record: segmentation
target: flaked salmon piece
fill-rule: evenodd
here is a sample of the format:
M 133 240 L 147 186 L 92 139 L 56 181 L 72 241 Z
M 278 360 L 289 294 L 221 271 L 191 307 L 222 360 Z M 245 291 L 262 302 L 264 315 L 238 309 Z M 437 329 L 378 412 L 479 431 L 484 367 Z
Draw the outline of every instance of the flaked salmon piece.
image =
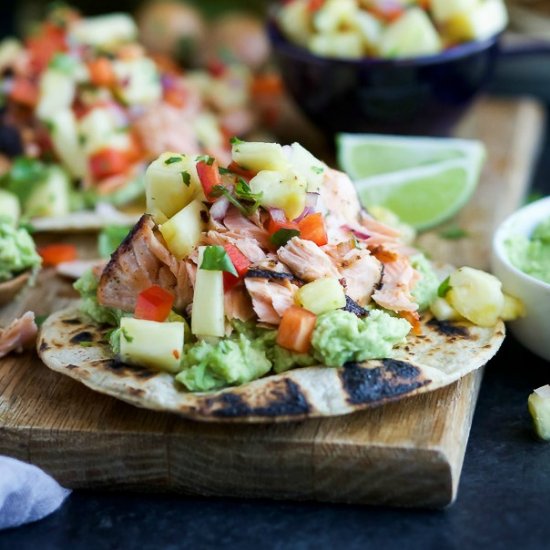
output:
M 290 270 L 295 275 L 299 278 L 308 282 L 325 277 L 330 277 L 339 278 L 339 274 L 328 255 L 316 244 L 311 241 L 293 237 L 285 246 L 278 249 L 277 253 L 278 257 Z
M 252 306 L 260 322 L 267 323 L 273 325 L 278 325 L 284 312 L 294 304 L 294 296 L 299 287 L 286 281 L 282 282 L 269 281 L 265 279 L 255 278 L 245 278 L 245 284 L 246 288 L 252 300 Z
M 102 273 L 97 292 L 98 301 L 102 305 L 128 311 L 134 311 L 138 293 L 154 285 L 158 285 L 173 293 L 175 297 L 175 308 L 180 310 L 186 307 L 192 301 L 193 289 L 185 260 L 179 261 L 167 250 L 161 235 L 155 232 L 155 224 L 150 215 L 144 215 L 112 256 Z
M 361 306 L 368 304 L 376 287 L 380 282 L 383 270 L 381 262 L 369 253 L 368 249 L 357 249 L 347 252 L 338 262 L 338 266 L 341 277 L 345 281 L 346 294 Z
M 223 246 L 227 244 L 231 244 L 237 247 L 242 254 L 243 254 L 253 263 L 262 261 L 267 256 L 255 239 L 248 237 L 240 238 L 238 234 L 230 231 L 222 232 L 210 230 L 206 232 L 201 239 L 201 243 L 207 245 L 216 245 Z
M 250 297 L 245 288 L 240 286 L 233 288 L 224 294 L 224 307 L 225 315 L 228 320 L 239 320 L 245 322 L 253 318 L 255 314 Z
M 415 286 L 419 278 L 419 274 L 411 265 L 408 257 L 402 256 L 395 261 L 385 264 L 382 279 L 382 284 L 381 288 L 375 291 L 372 298 L 377 304 L 385 308 L 396 312 L 407 311 L 413 312 L 417 310 L 418 306 L 411 293 Z
M 11 322 L 4 330 L 0 329 L 0 359 L 13 351 L 20 352 L 25 348 L 32 347 L 35 341 L 38 329 L 35 321 L 35 317 L 34 313 L 29 311 L 25 313 L 20 317 Z
M 368 233 L 375 233 L 380 235 L 384 235 L 392 239 L 396 240 L 400 239 L 401 235 L 400 231 L 374 219 L 372 216 L 363 211 L 360 216 L 360 223 L 367 232 Z
M 250 238 L 254 240 L 264 249 L 269 249 L 271 246 L 269 233 L 261 226 L 254 223 L 243 215 L 238 209 L 233 206 L 231 206 L 228 210 L 223 222 L 226 228 L 238 238 Z
M 251 270 L 256 269 L 269 271 L 279 273 L 284 273 L 292 275 L 288 267 L 281 262 L 278 258 L 276 254 L 272 253 L 268 253 L 262 260 L 254 263 L 250 268 Z
M 340 219 L 342 223 L 354 223 L 358 222 L 361 206 L 354 186 L 348 175 L 342 172 L 332 169 L 327 169 L 325 172 L 324 182 L 320 190 L 321 202 L 325 210 L 331 215 Z
M 154 158 L 166 151 L 184 151 L 189 155 L 200 154 L 201 150 L 193 126 L 193 120 L 196 114 L 189 110 L 177 108 L 163 102 L 153 109 L 147 110 L 134 124 L 134 128 L 148 156 Z

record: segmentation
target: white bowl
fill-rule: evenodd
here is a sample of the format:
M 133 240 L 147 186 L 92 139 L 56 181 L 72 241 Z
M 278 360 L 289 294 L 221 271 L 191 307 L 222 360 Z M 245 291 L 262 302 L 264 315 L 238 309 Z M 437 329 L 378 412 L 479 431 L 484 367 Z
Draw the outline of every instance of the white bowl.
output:
M 491 264 L 493 273 L 502 281 L 504 291 L 509 294 L 518 298 L 524 303 L 526 310 L 526 316 L 510 323 L 509 328 L 519 341 L 526 347 L 539 356 L 550 361 L 550 285 L 521 271 L 510 262 L 504 244 L 507 239 L 514 235 L 524 235 L 529 237 L 537 225 L 550 216 L 550 197 L 535 202 L 524 207 L 514 213 L 501 224 L 495 234 L 493 240 Z

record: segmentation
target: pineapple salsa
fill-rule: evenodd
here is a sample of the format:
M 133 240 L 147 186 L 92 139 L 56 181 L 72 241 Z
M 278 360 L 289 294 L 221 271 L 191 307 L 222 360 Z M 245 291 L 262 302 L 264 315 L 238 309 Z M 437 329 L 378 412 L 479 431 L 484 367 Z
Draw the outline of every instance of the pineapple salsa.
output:
M 288 39 L 320 56 L 343 58 L 379 57 L 386 58 L 402 58 L 437 54 L 445 49 L 463 42 L 486 39 L 504 30 L 508 20 L 506 8 L 503 0 L 296 0 L 290 0 L 283 5 L 278 14 L 278 20 L 282 30 Z
M 518 302 L 502 293 L 500 282 L 492 275 L 470 268 L 461 268 L 442 281 L 428 260 L 401 240 L 400 231 L 378 222 L 360 207 L 352 182 L 345 174 L 331 169 L 296 142 L 288 147 L 273 143 L 246 142 L 233 138 L 231 164 L 222 168 L 213 157 L 165 152 L 149 166 L 146 175 L 147 213 L 112 256 L 100 279 L 90 271 L 75 284 L 82 297 L 82 311 L 98 323 L 114 326 L 109 336 L 112 350 L 122 361 L 168 372 L 189 391 L 204 391 L 245 383 L 270 373 L 280 373 L 293 368 L 317 365 L 337 368 L 348 362 L 391 357 L 394 346 L 405 343 L 410 332 L 421 333 L 420 313 L 429 309 L 439 320 L 464 320 L 491 327 L 501 318 L 514 318 L 520 309 Z

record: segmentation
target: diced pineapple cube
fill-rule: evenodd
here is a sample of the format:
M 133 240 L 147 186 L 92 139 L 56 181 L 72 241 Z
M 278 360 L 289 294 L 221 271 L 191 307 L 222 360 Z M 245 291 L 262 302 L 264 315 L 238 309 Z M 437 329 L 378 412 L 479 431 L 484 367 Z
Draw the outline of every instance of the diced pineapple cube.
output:
M 7 68 L 11 66 L 23 50 L 22 44 L 17 39 L 13 38 L 4 38 L 0 43 L 0 73 L 4 73 Z
M 298 143 L 293 143 L 289 149 L 289 158 L 291 169 L 299 175 L 307 183 L 307 192 L 319 192 L 324 180 L 325 174 L 327 170 L 327 166 L 313 155 L 306 149 Z
M 121 132 L 122 128 L 112 109 L 108 109 L 104 107 L 96 107 L 81 118 L 78 124 L 78 129 L 82 148 L 86 154 L 90 155 L 106 147 L 114 147 L 120 149 L 127 149 L 130 147 L 129 132 Z M 124 144 L 121 143 L 121 137 L 124 141 Z
M 460 320 L 464 318 L 448 303 L 446 299 L 439 297 L 434 300 L 430 306 L 430 309 L 435 318 L 439 321 L 451 321 Z
M 305 207 L 307 186 L 306 182 L 295 174 L 288 172 L 284 173 L 276 171 L 262 170 L 255 177 L 250 180 L 250 187 L 253 193 L 262 193 L 260 204 L 265 207 L 279 208 L 283 210 L 289 220 L 293 220 L 301 214 Z
M 76 87 L 73 79 L 71 75 L 56 69 L 47 69 L 42 76 L 40 82 L 39 99 L 36 108 L 36 114 L 40 120 L 48 120 L 54 115 L 60 111 L 68 110 L 71 106 L 74 99 Z
M 68 214 L 70 210 L 70 182 L 66 173 L 59 166 L 51 166 L 46 179 L 35 187 L 25 202 L 24 207 L 24 213 L 26 217 L 51 217 L 62 216 Z
M 467 13 L 481 3 L 480 0 L 431 0 L 429 9 L 434 18 L 437 23 L 445 23 L 453 17 L 462 13 Z
M 363 48 L 363 40 L 361 34 L 354 29 L 349 31 L 341 31 L 328 34 L 315 34 L 309 39 L 308 46 L 311 51 L 319 56 L 357 59 L 362 57 L 364 53 Z
M 112 13 L 112 14 L 83 18 L 79 19 L 70 25 L 69 32 L 71 39 L 78 44 L 82 44 L 97 47 L 110 47 L 119 44 L 132 41 L 136 39 L 138 32 L 136 25 L 133 20 L 128 14 L 120 13 Z
M 284 32 L 294 43 L 305 46 L 311 33 L 310 20 L 310 13 L 308 8 L 309 0 L 296 0 L 286 5 L 281 11 L 279 17 L 279 21 Z
M 116 75 L 118 84 L 116 90 L 118 95 L 125 104 L 132 105 L 147 105 L 157 102 L 162 96 L 162 88 L 159 75 L 155 64 L 152 59 L 144 57 L 140 58 L 127 60 L 117 60 L 113 62 L 113 69 Z
M 7 222 L 15 226 L 18 224 L 19 218 L 21 213 L 19 201 L 16 195 L 6 190 L 0 189 L 0 222 Z
M 459 13 L 449 19 L 445 27 L 445 34 L 450 40 L 455 41 L 482 40 L 490 37 L 502 31 L 506 28 L 508 21 L 508 17 L 506 7 L 502 0 L 484 0 L 471 10 Z
M 187 205 L 196 194 L 197 189 L 201 187 L 196 168 L 195 159 L 177 153 L 167 152 L 161 155 L 148 166 L 145 176 L 146 196 L 146 211 L 152 214 L 157 223 L 163 223 Z
M 193 126 L 198 140 L 207 150 L 219 148 L 223 147 L 224 137 L 217 117 L 211 113 L 201 113 L 194 119 Z
M 525 307 L 522 301 L 508 294 L 504 293 L 504 305 L 500 315 L 501 319 L 505 321 L 511 321 L 517 319 L 526 315 Z
M 462 267 L 451 274 L 449 279 L 450 289 L 446 294 L 446 298 L 450 305 L 456 309 L 458 313 L 476 325 L 488 327 L 493 326 L 497 323 L 504 306 L 504 297 L 501 287 L 501 282 L 491 274 L 469 267 Z
M 338 280 L 334 278 L 321 278 L 305 285 L 298 290 L 296 294 L 296 299 L 299 304 L 306 309 L 317 315 L 330 311 L 342 308 L 346 306 L 346 299 L 344 289 Z
M 322 34 L 328 34 L 336 32 L 344 28 L 349 28 L 354 25 L 358 11 L 357 3 L 353 0 L 326 0 L 321 8 L 315 12 L 313 19 L 313 25 L 316 31 Z
M 258 172 L 262 170 L 287 170 L 290 165 L 281 145 L 275 143 L 259 142 L 237 142 L 232 145 L 232 158 L 238 165 L 245 169 Z
M 371 49 L 376 48 L 381 38 L 383 27 L 379 19 L 378 19 L 369 13 L 361 10 L 355 15 L 355 26 L 362 38 L 364 45 L 367 49 Z
M 180 322 L 159 322 L 123 317 L 120 326 L 121 330 L 120 341 L 120 357 L 123 362 L 136 365 L 149 367 L 159 370 L 174 373 L 181 371 L 180 363 L 184 344 L 184 324 Z
M 203 218 L 206 213 L 206 209 L 203 203 L 198 200 L 194 200 L 166 222 L 162 224 L 159 228 L 166 242 L 169 249 L 178 259 L 182 259 L 188 256 L 199 241 L 206 224 Z
M 528 399 L 528 408 L 532 418 L 536 433 L 542 440 L 550 440 L 550 385 L 545 385 L 535 390 L 530 395 Z
M 79 178 L 84 176 L 87 169 L 85 156 L 79 142 L 76 117 L 71 109 L 66 109 L 55 113 L 50 117 L 49 121 L 51 128 L 50 133 L 53 147 L 56 153 L 59 157 L 72 176 Z
M 427 14 L 421 8 L 411 8 L 402 16 L 386 28 L 382 36 L 380 44 L 380 52 L 382 56 L 391 58 L 410 57 L 435 54 L 442 50 L 442 46 L 438 33 Z
M 194 335 L 205 337 L 223 337 L 225 334 L 223 271 L 212 271 L 201 269 L 204 252 L 207 247 L 199 247 L 198 267 L 195 284 L 191 320 L 191 330 Z

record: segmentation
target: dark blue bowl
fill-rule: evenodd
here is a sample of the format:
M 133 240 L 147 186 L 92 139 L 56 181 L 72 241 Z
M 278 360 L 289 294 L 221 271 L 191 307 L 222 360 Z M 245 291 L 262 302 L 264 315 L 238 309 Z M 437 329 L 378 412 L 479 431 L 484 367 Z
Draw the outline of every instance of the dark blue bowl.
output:
M 475 96 L 490 79 L 499 53 L 498 36 L 482 41 L 469 42 L 449 49 L 437 55 L 395 60 L 367 58 L 359 60 L 350 60 L 320 57 L 288 41 L 281 32 L 272 16 L 268 22 L 268 32 L 286 87 L 298 105 L 317 127 L 331 134 L 339 132 L 366 132 L 419 135 L 447 135 Z

